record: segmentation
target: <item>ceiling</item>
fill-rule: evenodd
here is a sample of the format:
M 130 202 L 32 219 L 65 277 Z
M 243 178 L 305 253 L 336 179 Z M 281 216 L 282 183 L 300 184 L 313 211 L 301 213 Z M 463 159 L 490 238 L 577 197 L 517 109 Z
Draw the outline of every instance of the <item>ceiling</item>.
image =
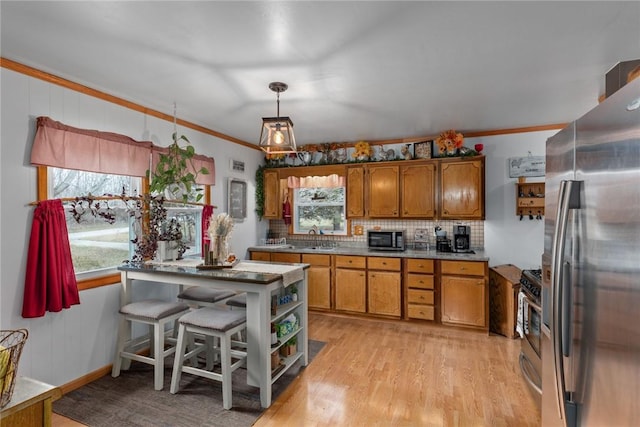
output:
M 246 1 L 152 2 L 124 2 L 4 1 L 0 2 L 1 22 L 1 56 L 173 116 L 174 102 L 180 118 L 252 144 L 257 144 L 262 117 L 276 116 L 276 94 L 267 87 L 272 80 L 286 82 L 290 88 L 280 96 L 280 114 L 292 118 L 298 144 L 325 142 L 375 141 L 430 136 L 452 127 L 463 132 L 547 125 L 572 121 L 596 105 L 598 96 L 604 93 L 604 74 L 619 61 L 640 58 L 640 2 L 460 2 L 344 1 L 250 2 Z

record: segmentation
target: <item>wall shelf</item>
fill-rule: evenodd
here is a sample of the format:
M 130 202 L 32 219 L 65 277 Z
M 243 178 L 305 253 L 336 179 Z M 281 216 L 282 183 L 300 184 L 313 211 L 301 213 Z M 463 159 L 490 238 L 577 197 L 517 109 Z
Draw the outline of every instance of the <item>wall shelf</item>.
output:
M 530 219 L 542 219 L 545 213 L 545 182 L 527 182 L 524 181 L 516 183 L 516 215 L 521 217 L 520 219 L 527 217 Z

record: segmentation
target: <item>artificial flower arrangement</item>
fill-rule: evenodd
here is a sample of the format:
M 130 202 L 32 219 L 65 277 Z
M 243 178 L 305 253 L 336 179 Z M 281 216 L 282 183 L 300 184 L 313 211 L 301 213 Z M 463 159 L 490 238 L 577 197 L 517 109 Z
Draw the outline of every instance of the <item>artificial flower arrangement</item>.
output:
M 440 155 L 454 152 L 463 147 L 463 143 L 464 139 L 462 134 L 458 133 L 454 130 L 448 130 L 443 132 L 437 137 L 435 141 L 438 146 Z
M 230 236 L 233 229 L 234 223 L 233 219 L 226 213 L 221 213 L 217 215 L 211 215 L 208 228 L 207 230 L 210 238 L 210 245 L 208 257 L 205 256 L 205 265 L 218 264 L 228 262 L 231 255 L 229 252 L 229 244 L 228 239 Z
M 352 153 L 352 157 L 357 159 L 369 157 L 373 155 L 372 149 L 368 143 L 364 141 L 359 141 L 361 142 L 356 143 L 354 147 L 355 151 Z

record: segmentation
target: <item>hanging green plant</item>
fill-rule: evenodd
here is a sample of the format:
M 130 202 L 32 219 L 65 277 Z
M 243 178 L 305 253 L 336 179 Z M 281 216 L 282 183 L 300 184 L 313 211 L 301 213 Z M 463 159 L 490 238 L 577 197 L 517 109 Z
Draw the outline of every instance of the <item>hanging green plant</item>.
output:
M 169 193 L 173 199 L 179 199 L 186 203 L 191 199 L 197 202 L 203 199 L 202 188 L 197 187 L 196 180 L 199 174 L 207 175 L 209 172 L 207 168 L 203 167 L 196 169 L 193 163 L 193 158 L 196 154 L 194 148 L 190 143 L 186 136 L 182 135 L 178 137 L 175 131 L 172 136 L 173 143 L 167 147 L 169 151 L 165 154 L 160 154 L 158 163 L 153 171 L 147 170 L 147 176 L 150 180 L 150 192 L 156 194 L 163 194 Z M 182 147 L 178 144 L 181 140 L 187 142 L 186 146 Z
M 255 194 L 255 199 L 256 207 L 255 211 L 258 215 L 258 219 L 261 220 L 264 214 L 264 171 L 265 167 L 262 165 L 260 165 L 257 170 L 255 176 L 256 187 Z

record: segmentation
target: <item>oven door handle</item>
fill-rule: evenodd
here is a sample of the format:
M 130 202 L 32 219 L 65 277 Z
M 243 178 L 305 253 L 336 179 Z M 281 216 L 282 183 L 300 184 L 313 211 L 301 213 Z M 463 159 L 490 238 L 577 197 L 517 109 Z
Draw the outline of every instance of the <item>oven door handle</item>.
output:
M 534 309 L 540 313 L 542 312 L 541 306 L 535 302 L 531 300 L 532 299 L 528 297 L 526 293 L 523 295 L 525 295 L 526 303 Z

